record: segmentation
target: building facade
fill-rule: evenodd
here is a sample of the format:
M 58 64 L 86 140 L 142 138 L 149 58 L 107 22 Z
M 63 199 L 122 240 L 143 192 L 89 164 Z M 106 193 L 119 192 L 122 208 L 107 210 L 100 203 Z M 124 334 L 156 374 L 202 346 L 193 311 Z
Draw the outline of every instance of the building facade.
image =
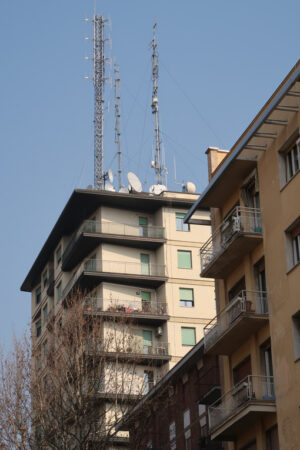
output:
M 134 356 L 137 363 L 135 369 L 136 385 L 143 385 L 144 393 L 177 363 L 203 335 L 203 328 L 215 314 L 214 289 L 212 280 L 199 279 L 200 266 L 199 257 L 199 226 L 184 224 L 183 218 L 198 196 L 187 193 L 164 192 L 158 196 L 145 193 L 131 194 L 92 190 L 75 190 L 70 198 L 21 287 L 23 291 L 31 292 L 33 347 L 39 349 L 42 359 L 47 340 L 47 326 L 52 319 L 63 313 L 67 300 L 76 290 L 84 293 L 85 310 L 91 314 L 98 314 L 104 318 L 104 327 L 109 334 L 112 322 L 117 324 L 119 319 L 131 321 L 130 340 L 120 348 L 115 344 L 111 344 L 109 350 L 111 359 L 118 354 Z M 210 235 L 210 216 L 207 207 L 197 212 L 197 217 L 201 222 L 200 242 L 204 243 Z M 100 386 L 104 395 L 108 387 L 104 377 Z
M 203 339 L 181 359 L 168 373 L 127 415 L 120 427 L 130 432 L 130 448 L 142 450 L 148 448 L 156 450 L 178 449 L 193 450 L 223 450 L 222 442 L 211 442 L 208 432 L 208 418 L 207 411 L 208 405 L 216 400 L 220 394 L 220 388 L 218 364 L 218 357 L 204 354 L 204 344 Z
M 225 152 L 215 148 L 208 148 L 209 185 L 188 213 L 185 220 L 192 223 L 198 222 L 195 216 L 198 208 L 210 207 L 212 215 L 212 235 L 200 249 L 201 277 L 216 279 L 217 315 L 204 329 L 204 350 L 206 355 L 220 355 L 221 367 L 222 395 L 209 409 L 209 431 L 212 439 L 228 440 L 228 449 L 242 450 L 290 450 L 299 448 L 300 367 L 299 362 L 300 334 L 299 303 L 300 281 L 300 205 L 298 197 L 300 190 L 300 132 L 300 62 L 298 62 L 274 93 L 230 151 Z

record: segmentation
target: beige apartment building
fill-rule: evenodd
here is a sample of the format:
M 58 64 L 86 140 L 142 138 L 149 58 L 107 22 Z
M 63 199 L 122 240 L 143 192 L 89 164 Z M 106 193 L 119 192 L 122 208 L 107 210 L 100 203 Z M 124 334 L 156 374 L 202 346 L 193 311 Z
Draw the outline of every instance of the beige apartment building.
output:
M 64 310 L 64 301 L 73 290 L 78 288 L 87 293 L 85 300 L 88 310 L 109 318 L 130 317 L 134 325 L 134 341 L 126 351 L 136 355 L 138 363 L 136 373 L 145 386 L 145 392 L 186 354 L 193 345 L 203 337 L 203 329 L 215 315 L 214 284 L 212 280 L 199 277 L 200 269 L 199 248 L 210 236 L 210 214 L 208 208 L 200 208 L 195 215 L 202 225 L 184 224 L 183 218 L 199 196 L 190 193 L 164 192 L 159 195 L 144 193 L 123 193 L 93 190 L 75 190 L 71 196 L 23 283 L 21 289 L 31 293 L 33 340 L 33 347 L 41 349 L 41 359 L 47 340 L 47 323 Z M 110 354 L 118 352 L 117 348 L 110 348 Z M 108 320 L 106 326 L 111 327 Z
M 204 345 L 206 354 L 220 355 L 222 386 L 223 395 L 209 409 L 209 427 L 212 440 L 228 441 L 228 449 L 245 450 L 295 450 L 300 448 L 300 234 L 300 111 L 300 63 L 299 61 L 276 90 L 229 152 L 213 148 L 207 150 L 210 183 L 184 219 L 192 224 L 197 222 L 195 215 L 201 208 L 210 207 L 212 215 L 212 235 L 200 249 L 201 277 L 215 279 L 217 300 L 217 316 L 204 328 Z

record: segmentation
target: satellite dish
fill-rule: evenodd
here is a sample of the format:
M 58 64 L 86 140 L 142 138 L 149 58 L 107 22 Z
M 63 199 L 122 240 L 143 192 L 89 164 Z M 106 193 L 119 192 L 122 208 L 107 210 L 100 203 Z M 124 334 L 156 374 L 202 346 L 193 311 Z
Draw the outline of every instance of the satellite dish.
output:
M 115 190 L 114 186 L 110 183 L 106 183 L 105 185 L 105 189 L 106 191 L 110 191 L 114 192 Z
M 160 195 L 162 192 L 167 190 L 166 186 L 162 185 L 152 185 L 151 187 L 150 185 L 149 192 L 156 195 Z
M 195 193 L 196 191 L 196 185 L 192 182 L 187 182 L 186 185 L 186 191 L 189 193 Z
M 125 187 L 121 187 L 119 190 L 120 193 L 129 193 L 129 189 Z
M 135 192 L 142 192 L 142 185 L 138 177 L 132 172 L 128 172 L 127 176 L 130 186 L 130 190 L 134 191 Z
M 107 174 L 109 182 L 112 183 L 113 183 L 113 179 L 114 179 L 112 170 L 110 169 L 109 168 Z

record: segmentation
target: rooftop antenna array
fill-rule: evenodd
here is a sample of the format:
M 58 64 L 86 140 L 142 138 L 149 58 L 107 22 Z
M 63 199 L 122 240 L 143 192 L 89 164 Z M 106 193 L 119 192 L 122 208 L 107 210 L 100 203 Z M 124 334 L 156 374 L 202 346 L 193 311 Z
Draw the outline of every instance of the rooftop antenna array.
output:
M 117 146 L 118 166 L 118 185 L 119 191 L 123 187 L 122 180 L 122 165 L 121 144 L 121 140 L 120 117 L 121 112 L 120 107 L 120 83 L 119 66 L 115 61 L 114 66 L 114 89 L 115 95 L 114 99 L 115 113 L 115 142 Z
M 103 172 L 103 132 L 104 110 L 104 90 L 106 78 L 105 77 L 105 67 L 106 63 L 105 50 L 105 24 L 108 20 L 105 20 L 103 15 L 97 15 L 95 12 L 93 19 L 84 19 L 88 22 L 93 22 L 94 28 L 94 35 L 92 39 L 87 37 L 86 40 L 93 40 L 93 58 L 86 57 L 86 59 L 93 59 L 94 71 L 93 79 L 94 87 L 94 189 L 105 189 L 105 178 L 108 178 L 108 174 Z
M 152 98 L 152 102 L 151 106 L 155 121 L 155 159 L 151 162 L 151 166 L 155 169 L 156 177 L 156 181 L 158 185 L 166 184 L 166 180 L 167 170 L 164 163 L 164 148 L 161 152 L 161 141 L 159 125 L 159 117 L 158 94 L 158 87 L 159 65 L 159 61 L 158 54 L 156 33 L 157 23 L 155 23 L 153 27 L 153 39 L 151 43 L 152 51 L 152 77 L 153 85 Z

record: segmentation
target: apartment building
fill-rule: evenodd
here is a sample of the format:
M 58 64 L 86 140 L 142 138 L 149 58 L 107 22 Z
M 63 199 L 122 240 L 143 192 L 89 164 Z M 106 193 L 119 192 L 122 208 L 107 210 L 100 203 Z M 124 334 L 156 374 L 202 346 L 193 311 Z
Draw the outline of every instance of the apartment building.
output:
M 124 418 L 120 425 L 121 429 L 130 431 L 130 448 L 135 449 L 151 448 L 155 450 L 169 449 L 203 450 L 223 450 L 223 445 L 219 442 L 211 441 L 208 432 L 208 405 L 216 400 L 220 395 L 218 356 L 204 354 L 204 342 L 202 338 L 159 382 L 154 388 L 142 398 L 139 402 Z
M 124 359 L 125 354 L 135 355 L 137 377 L 144 383 L 145 392 L 163 375 L 177 363 L 203 335 L 203 329 L 215 314 L 214 289 L 213 281 L 200 277 L 199 242 L 205 243 L 210 234 L 210 216 L 208 208 L 200 208 L 196 214 L 200 226 L 184 224 L 183 217 L 199 196 L 189 193 L 167 192 L 157 195 L 142 193 L 123 193 L 93 190 L 75 190 L 72 194 L 24 281 L 21 290 L 31 293 L 33 340 L 33 346 L 42 350 L 47 340 L 47 323 L 64 310 L 66 298 L 79 288 L 85 295 L 86 311 L 109 319 L 127 318 L 132 320 L 132 334 L 134 338 L 125 349 L 109 348 L 111 358 L 122 350 Z M 106 325 L 108 333 L 111 323 L 108 319 Z
M 185 221 L 195 223 L 193 219 L 199 208 L 210 207 L 212 215 L 212 235 L 200 249 L 201 277 L 216 280 L 217 316 L 204 328 L 204 347 L 206 354 L 220 355 L 222 386 L 223 395 L 209 408 L 209 426 L 212 439 L 228 441 L 228 449 L 245 450 L 290 450 L 299 448 L 300 366 L 300 312 L 299 308 L 300 276 L 300 205 L 299 201 L 300 183 L 300 112 L 300 63 L 299 60 L 228 153 L 212 147 L 207 150 L 210 182 L 204 192 L 187 214 Z

